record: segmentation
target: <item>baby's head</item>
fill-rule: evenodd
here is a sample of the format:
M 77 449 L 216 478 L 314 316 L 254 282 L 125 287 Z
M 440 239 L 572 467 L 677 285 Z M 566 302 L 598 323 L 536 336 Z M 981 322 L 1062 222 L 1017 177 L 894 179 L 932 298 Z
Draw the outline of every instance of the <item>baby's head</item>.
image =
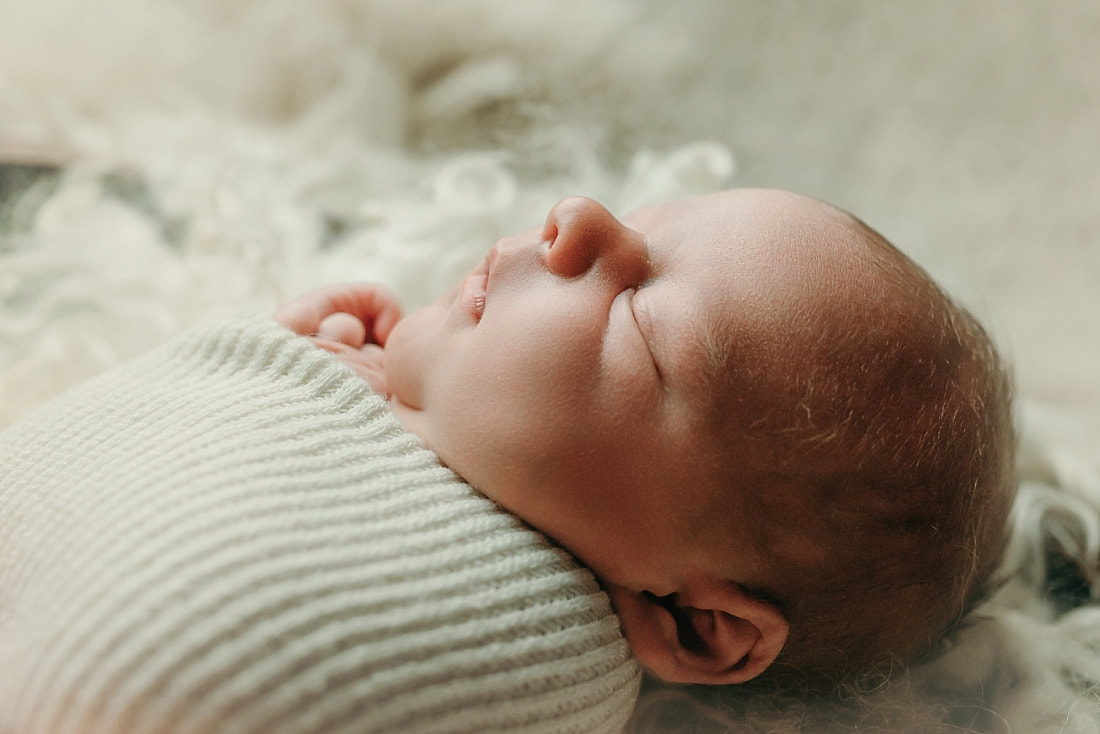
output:
M 738 190 L 643 209 L 619 220 L 593 200 L 569 197 L 552 208 L 543 227 L 502 241 L 459 286 L 397 324 L 386 344 L 386 374 L 397 417 L 472 485 L 557 541 L 592 568 L 608 590 L 638 660 L 667 681 L 719 684 L 745 682 L 767 671 L 817 678 L 856 675 L 886 658 L 907 659 L 926 650 L 979 595 L 997 560 L 1011 497 L 1012 437 L 1009 385 L 995 351 L 981 327 L 942 293 L 924 272 L 863 223 L 826 204 L 784 191 Z

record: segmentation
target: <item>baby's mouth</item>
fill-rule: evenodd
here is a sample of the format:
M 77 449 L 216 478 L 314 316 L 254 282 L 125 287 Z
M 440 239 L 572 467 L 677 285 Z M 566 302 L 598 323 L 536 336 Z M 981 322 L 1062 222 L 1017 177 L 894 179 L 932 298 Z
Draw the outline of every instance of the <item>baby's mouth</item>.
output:
M 485 260 L 464 279 L 461 296 L 464 306 L 474 319 L 475 323 L 479 323 L 484 312 L 486 301 L 486 295 L 489 276 L 489 258 Z

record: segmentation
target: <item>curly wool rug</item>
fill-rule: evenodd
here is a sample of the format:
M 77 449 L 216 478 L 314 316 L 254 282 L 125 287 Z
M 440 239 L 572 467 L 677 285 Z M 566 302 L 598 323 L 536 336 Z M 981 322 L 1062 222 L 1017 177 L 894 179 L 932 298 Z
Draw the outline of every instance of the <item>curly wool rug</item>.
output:
M 560 196 L 582 192 L 621 212 L 651 200 L 737 185 L 777 186 L 819 196 L 856 212 L 919 261 L 986 320 L 1016 364 L 1022 409 L 1021 497 L 1007 566 L 1014 579 L 934 662 L 897 672 L 872 687 L 808 701 L 782 693 L 646 691 L 632 724 L 637 731 L 1085 733 L 1100 730 L 1100 613 L 1091 590 L 1100 557 L 1100 330 L 1100 249 L 1094 245 L 1100 159 L 1093 143 L 1100 110 L 1094 79 L 1100 12 L 1092 3 L 973 0 L 901 4 L 865 0 L 684 3 L 472 0 L 323 0 L 309 4 L 278 0 L 100 0 L 0 1 L 0 428 L 76 382 L 148 349 L 186 326 L 244 310 L 262 312 L 307 287 L 350 278 L 386 281 L 413 309 L 467 270 L 498 237 L 533 226 Z

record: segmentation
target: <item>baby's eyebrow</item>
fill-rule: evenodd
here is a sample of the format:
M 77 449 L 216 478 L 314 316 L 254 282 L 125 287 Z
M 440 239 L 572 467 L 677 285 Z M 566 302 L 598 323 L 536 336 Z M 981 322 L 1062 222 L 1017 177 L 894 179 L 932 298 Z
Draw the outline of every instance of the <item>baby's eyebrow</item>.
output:
M 654 324 L 647 303 L 639 307 L 634 304 L 633 309 L 634 318 L 647 350 L 658 374 L 659 379 L 664 383 L 664 372 L 662 361 L 659 357 L 660 352 L 655 346 L 654 342 L 658 337 L 658 330 L 654 328 Z

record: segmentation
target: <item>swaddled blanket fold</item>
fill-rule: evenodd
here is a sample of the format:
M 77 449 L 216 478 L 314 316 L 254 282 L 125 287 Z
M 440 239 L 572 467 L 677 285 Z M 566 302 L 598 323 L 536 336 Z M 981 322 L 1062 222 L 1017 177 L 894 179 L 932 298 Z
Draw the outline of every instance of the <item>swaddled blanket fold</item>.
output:
M 0 434 L 0 733 L 49 734 L 56 732 L 237 732 L 249 734 L 324 732 L 619 732 L 638 694 L 639 674 L 608 601 L 590 573 L 545 539 L 473 491 L 400 426 L 379 396 L 334 357 L 265 320 L 238 320 L 187 332 L 148 354 L 61 396 Z

